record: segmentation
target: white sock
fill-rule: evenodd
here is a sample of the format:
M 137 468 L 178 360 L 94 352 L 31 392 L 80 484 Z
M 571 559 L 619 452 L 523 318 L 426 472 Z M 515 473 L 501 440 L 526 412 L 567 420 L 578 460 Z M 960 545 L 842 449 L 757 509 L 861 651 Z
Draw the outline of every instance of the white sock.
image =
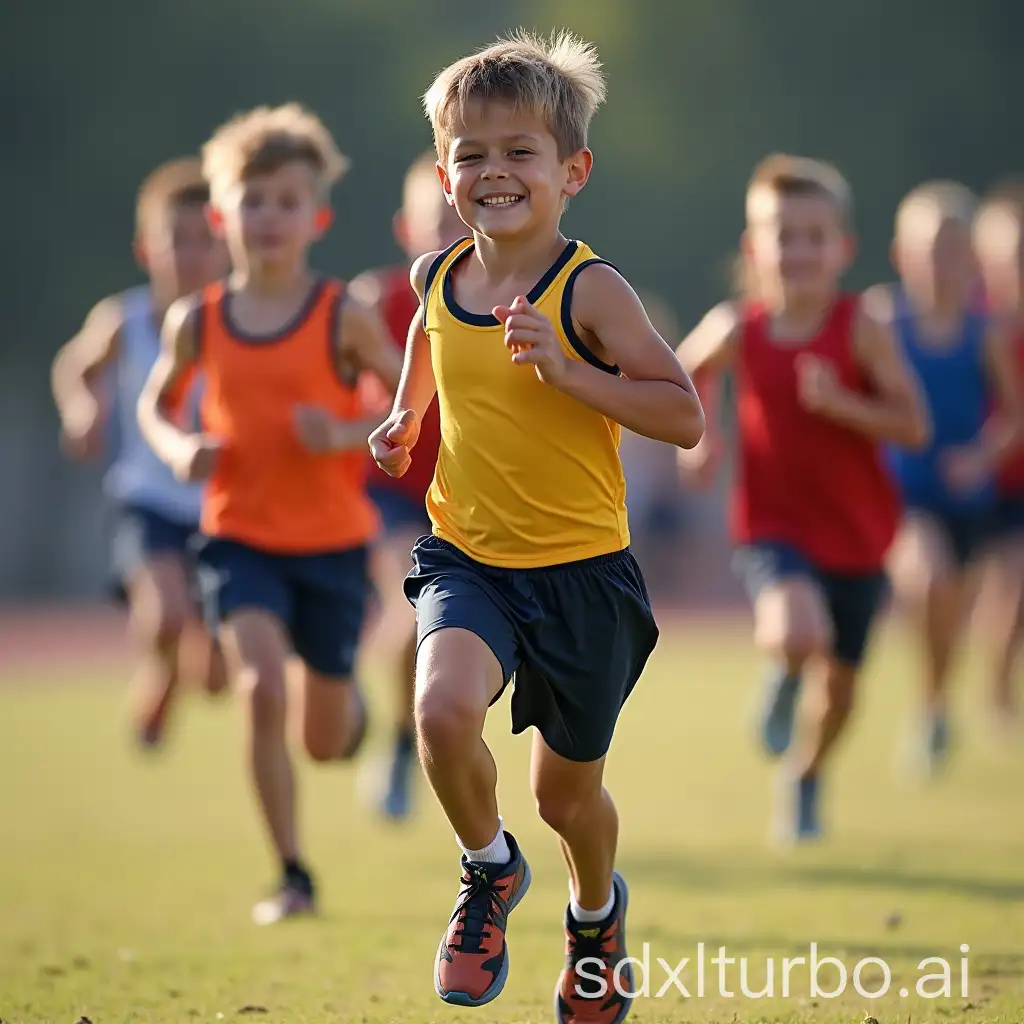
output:
M 508 864 L 511 859 L 511 852 L 508 845 L 503 827 L 503 820 L 499 815 L 499 824 L 496 836 L 485 848 L 477 850 L 470 850 L 456 835 L 456 839 L 465 856 L 472 862 L 502 865 Z
M 570 912 L 573 919 L 578 923 L 595 923 L 603 921 L 609 917 L 615 904 L 615 890 L 613 885 L 607 903 L 601 908 L 597 910 L 587 910 L 581 907 L 570 884 Z

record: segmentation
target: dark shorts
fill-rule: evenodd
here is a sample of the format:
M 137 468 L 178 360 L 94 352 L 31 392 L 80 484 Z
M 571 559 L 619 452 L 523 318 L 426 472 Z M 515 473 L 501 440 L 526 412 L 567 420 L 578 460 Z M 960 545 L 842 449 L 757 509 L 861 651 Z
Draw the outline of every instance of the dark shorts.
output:
M 199 579 L 208 626 L 213 632 L 229 617 L 243 609 L 258 609 L 276 616 L 284 625 L 296 654 L 316 673 L 337 678 L 352 676 L 365 613 L 368 590 L 366 547 L 304 555 L 272 554 L 229 539 L 202 537 L 198 543 Z
M 945 538 L 956 565 L 962 569 L 975 559 L 991 535 L 993 525 L 991 512 L 954 512 L 946 509 L 930 506 L 910 504 L 907 508 L 907 512 L 926 518 L 935 523 Z
M 159 555 L 170 555 L 182 559 L 192 588 L 195 583 L 195 561 L 191 546 L 198 527 L 194 524 L 182 524 L 146 507 L 135 505 L 122 505 L 117 508 L 114 521 L 111 551 L 111 574 L 110 587 L 111 595 L 116 601 L 127 602 L 129 582 L 142 565 Z
M 1024 535 L 1024 496 L 1003 496 L 998 500 L 991 518 L 989 534 L 991 540 L 999 541 L 1008 539 L 1016 535 Z
M 873 623 L 888 594 L 888 579 L 883 571 L 860 574 L 837 573 L 820 569 L 798 550 L 784 543 L 763 543 L 740 548 L 734 556 L 734 568 L 743 580 L 751 600 L 755 601 L 764 588 L 788 577 L 805 576 L 815 581 L 823 591 L 834 630 L 833 654 L 837 661 L 858 668 L 863 660 Z
M 607 752 L 620 711 L 639 678 L 659 636 L 641 570 L 629 550 L 550 567 L 534 569 L 507 569 L 480 564 L 446 541 L 431 535 L 419 539 L 413 550 L 413 568 L 405 582 L 406 595 L 416 608 L 419 643 L 438 629 L 454 627 L 474 632 L 488 645 L 500 664 L 505 686 L 515 677 L 511 706 L 512 732 L 517 734 L 534 725 L 552 750 L 571 761 L 595 761 Z
M 427 515 L 424 501 L 418 501 L 395 489 L 384 486 L 369 486 L 368 495 L 377 507 L 381 516 L 384 534 L 388 535 L 402 530 L 409 531 L 417 531 L 420 535 L 431 533 L 431 523 Z

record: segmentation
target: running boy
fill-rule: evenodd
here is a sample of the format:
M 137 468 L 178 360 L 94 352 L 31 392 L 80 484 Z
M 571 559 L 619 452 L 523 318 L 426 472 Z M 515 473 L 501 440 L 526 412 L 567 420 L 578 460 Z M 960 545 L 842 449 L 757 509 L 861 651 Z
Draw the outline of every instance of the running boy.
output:
M 989 551 L 985 561 L 984 620 L 990 629 L 991 655 L 990 705 L 997 725 L 1019 725 L 1018 698 L 1014 691 L 1016 668 L 1024 636 L 1024 454 L 1018 453 L 1001 468 L 996 477 L 997 501 Z M 982 203 L 974 224 L 974 246 L 979 260 L 989 311 L 1005 318 L 1018 371 L 1024 370 L 1024 182 L 1002 187 Z
M 617 450 L 621 426 L 677 445 L 694 446 L 703 432 L 703 413 L 691 384 L 626 280 L 581 242 L 566 240 L 558 227 L 566 201 L 584 189 L 593 163 L 586 130 L 606 91 L 595 50 L 566 32 L 545 43 L 522 32 L 448 66 L 426 92 L 424 104 L 434 132 L 441 183 L 472 237 L 416 260 L 410 275 L 423 311 L 410 336 L 402 382 L 391 416 L 369 439 L 382 469 L 397 477 L 409 469 L 423 416 L 437 388 L 442 441 L 427 504 L 434 533 L 418 542 L 405 590 L 417 611 L 416 720 L 421 762 L 462 848 L 462 888 L 435 957 L 435 989 L 447 1003 L 478 1006 L 498 996 L 508 975 L 505 924 L 531 882 L 527 861 L 497 812 L 495 765 L 481 735 L 486 713 L 513 677 L 512 731 L 536 727 L 531 782 L 541 817 L 560 836 L 572 883 L 565 921 L 567 957 L 554 994 L 558 1022 L 619 1022 L 629 1013 L 631 973 L 626 963 L 617 991 L 612 974 L 625 957 L 626 885 L 614 868 L 618 815 L 601 779 L 616 720 L 658 638 L 642 574 L 629 550 L 624 478 Z
M 431 530 L 425 507 L 426 494 L 433 477 L 440 437 L 436 402 L 431 403 L 425 416 L 410 470 L 401 478 L 389 477 L 369 458 L 368 490 L 382 517 L 383 531 L 374 549 L 372 561 L 376 586 L 384 600 L 381 628 L 396 656 L 393 666 L 397 719 L 391 754 L 380 803 L 381 812 L 391 819 L 402 819 L 409 813 L 413 772 L 416 767 L 415 732 L 413 714 L 416 631 L 415 618 L 404 596 L 403 581 L 410 568 L 410 552 L 417 539 Z M 446 201 L 437 176 L 435 152 L 429 151 L 414 160 L 404 179 L 402 206 L 393 219 L 394 240 L 408 257 L 405 265 L 367 271 L 350 282 L 350 293 L 377 309 L 399 351 L 404 349 L 412 321 L 417 317 L 419 301 L 410 283 L 409 264 L 425 253 L 444 249 L 469 231 Z M 367 374 L 366 388 L 368 405 L 375 405 L 371 393 L 381 391 L 376 378 Z M 394 389 L 383 394 L 382 418 L 389 412 Z
M 179 482 L 141 436 L 135 416 L 139 393 L 160 351 L 159 326 L 168 307 L 176 299 L 199 289 L 227 271 L 226 248 L 211 235 L 203 210 L 209 196 L 199 159 L 180 159 L 163 164 L 147 177 L 137 195 L 134 249 L 138 262 L 149 277 L 149 283 L 101 300 L 92 310 L 77 335 L 61 348 L 52 368 L 52 386 L 66 448 L 77 457 L 95 456 L 103 447 L 111 416 L 115 417 L 117 443 L 103 487 L 115 505 L 117 521 L 113 554 L 116 591 L 128 599 L 131 627 L 141 653 L 132 688 L 136 704 L 136 732 L 143 747 L 157 746 L 164 734 L 173 697 L 190 656 L 202 660 L 193 670 L 211 692 L 222 689 L 224 678 L 220 655 L 195 611 L 193 562 L 187 546 L 198 527 L 200 496 L 198 486 Z
M 944 759 L 949 743 L 947 684 L 952 662 L 964 630 L 970 573 L 982 552 L 995 504 L 994 476 L 1016 442 L 1018 409 L 1016 370 L 1002 329 L 993 318 L 977 309 L 978 277 L 970 240 L 976 200 L 962 184 L 936 181 L 916 188 L 902 201 L 897 212 L 891 258 L 902 283 L 896 288 L 877 286 L 870 294 L 894 329 L 923 386 L 935 425 L 931 443 L 921 451 L 894 445 L 890 457 L 906 510 L 898 542 L 892 550 L 891 569 L 896 596 L 914 613 L 924 651 L 925 686 L 922 728 L 915 730 L 915 765 L 930 775 Z
M 856 682 L 876 614 L 885 592 L 884 560 L 897 525 L 898 505 L 878 442 L 889 439 L 921 446 L 928 430 L 923 402 L 891 334 L 858 297 L 841 292 L 839 282 L 853 255 L 850 187 L 834 168 L 813 160 L 774 154 L 757 167 L 748 186 L 742 256 L 745 298 L 715 307 L 680 346 L 679 355 L 707 403 L 720 373 L 734 369 L 738 424 L 738 479 L 732 498 L 732 532 L 738 547 L 736 563 L 753 601 L 755 642 L 772 660 L 763 724 L 763 743 L 775 757 L 789 750 L 802 675 L 810 675 L 803 734 L 783 767 L 774 824 L 781 840 L 800 841 L 819 836 L 819 782 L 828 756 L 851 714 Z M 710 427 L 700 445 L 680 458 L 686 467 L 707 477 L 720 441 Z
M 247 702 L 252 778 L 282 873 L 278 892 L 253 910 L 257 923 L 268 923 L 315 908 L 314 883 L 297 838 L 293 773 L 286 738 L 286 662 L 292 649 L 305 664 L 298 719 L 307 753 L 317 762 L 352 758 L 365 732 L 366 710 L 352 675 L 365 602 L 367 549 L 377 530 L 377 514 L 365 491 L 365 437 L 377 422 L 364 416 L 355 385 L 361 371 L 372 370 L 392 388 L 400 374 L 400 359 L 375 315 L 347 295 L 341 282 L 317 275 L 307 265 L 307 251 L 329 226 L 328 192 L 346 164 L 322 122 L 296 105 L 252 110 L 221 127 L 204 147 L 204 171 L 211 188 L 212 218 L 226 239 L 234 269 L 229 279 L 171 307 L 164 325 L 164 349 L 140 400 L 139 419 L 152 446 L 182 480 L 206 480 L 202 506 L 200 568 L 208 616 L 222 638 L 229 669 Z M 202 433 L 187 433 L 169 418 L 165 407 L 192 368 L 203 372 Z

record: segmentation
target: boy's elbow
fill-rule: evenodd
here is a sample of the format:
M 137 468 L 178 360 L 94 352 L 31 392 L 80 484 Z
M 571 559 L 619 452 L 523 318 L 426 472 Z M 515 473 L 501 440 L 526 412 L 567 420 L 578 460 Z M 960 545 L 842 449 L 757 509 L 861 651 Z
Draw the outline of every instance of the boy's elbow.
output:
M 692 395 L 683 415 L 679 417 L 679 428 L 673 442 L 676 446 L 687 450 L 695 448 L 703 438 L 706 428 L 706 418 L 701 403 Z
M 911 450 L 920 451 L 926 448 L 932 440 L 933 429 L 930 417 L 923 407 L 918 407 L 913 410 L 909 419 L 907 435 L 903 443 Z

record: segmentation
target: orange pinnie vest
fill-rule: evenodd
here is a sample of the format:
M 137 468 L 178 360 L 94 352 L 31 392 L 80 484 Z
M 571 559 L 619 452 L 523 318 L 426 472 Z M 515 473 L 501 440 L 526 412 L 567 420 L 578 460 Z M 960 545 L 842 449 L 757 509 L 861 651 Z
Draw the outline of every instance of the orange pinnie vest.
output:
M 358 392 L 339 379 L 334 358 L 344 286 L 339 280 L 320 279 L 300 312 L 284 329 L 271 336 L 247 336 L 230 319 L 230 295 L 221 282 L 205 288 L 197 322 L 198 368 L 205 378 L 201 412 L 204 430 L 223 444 L 204 494 L 200 530 L 210 536 L 229 538 L 272 553 L 293 554 L 326 552 L 362 546 L 378 532 L 378 514 L 365 493 L 365 448 L 330 454 L 311 453 L 300 443 L 294 427 L 295 407 L 304 404 L 321 406 L 340 419 L 355 420 L 366 415 Z

